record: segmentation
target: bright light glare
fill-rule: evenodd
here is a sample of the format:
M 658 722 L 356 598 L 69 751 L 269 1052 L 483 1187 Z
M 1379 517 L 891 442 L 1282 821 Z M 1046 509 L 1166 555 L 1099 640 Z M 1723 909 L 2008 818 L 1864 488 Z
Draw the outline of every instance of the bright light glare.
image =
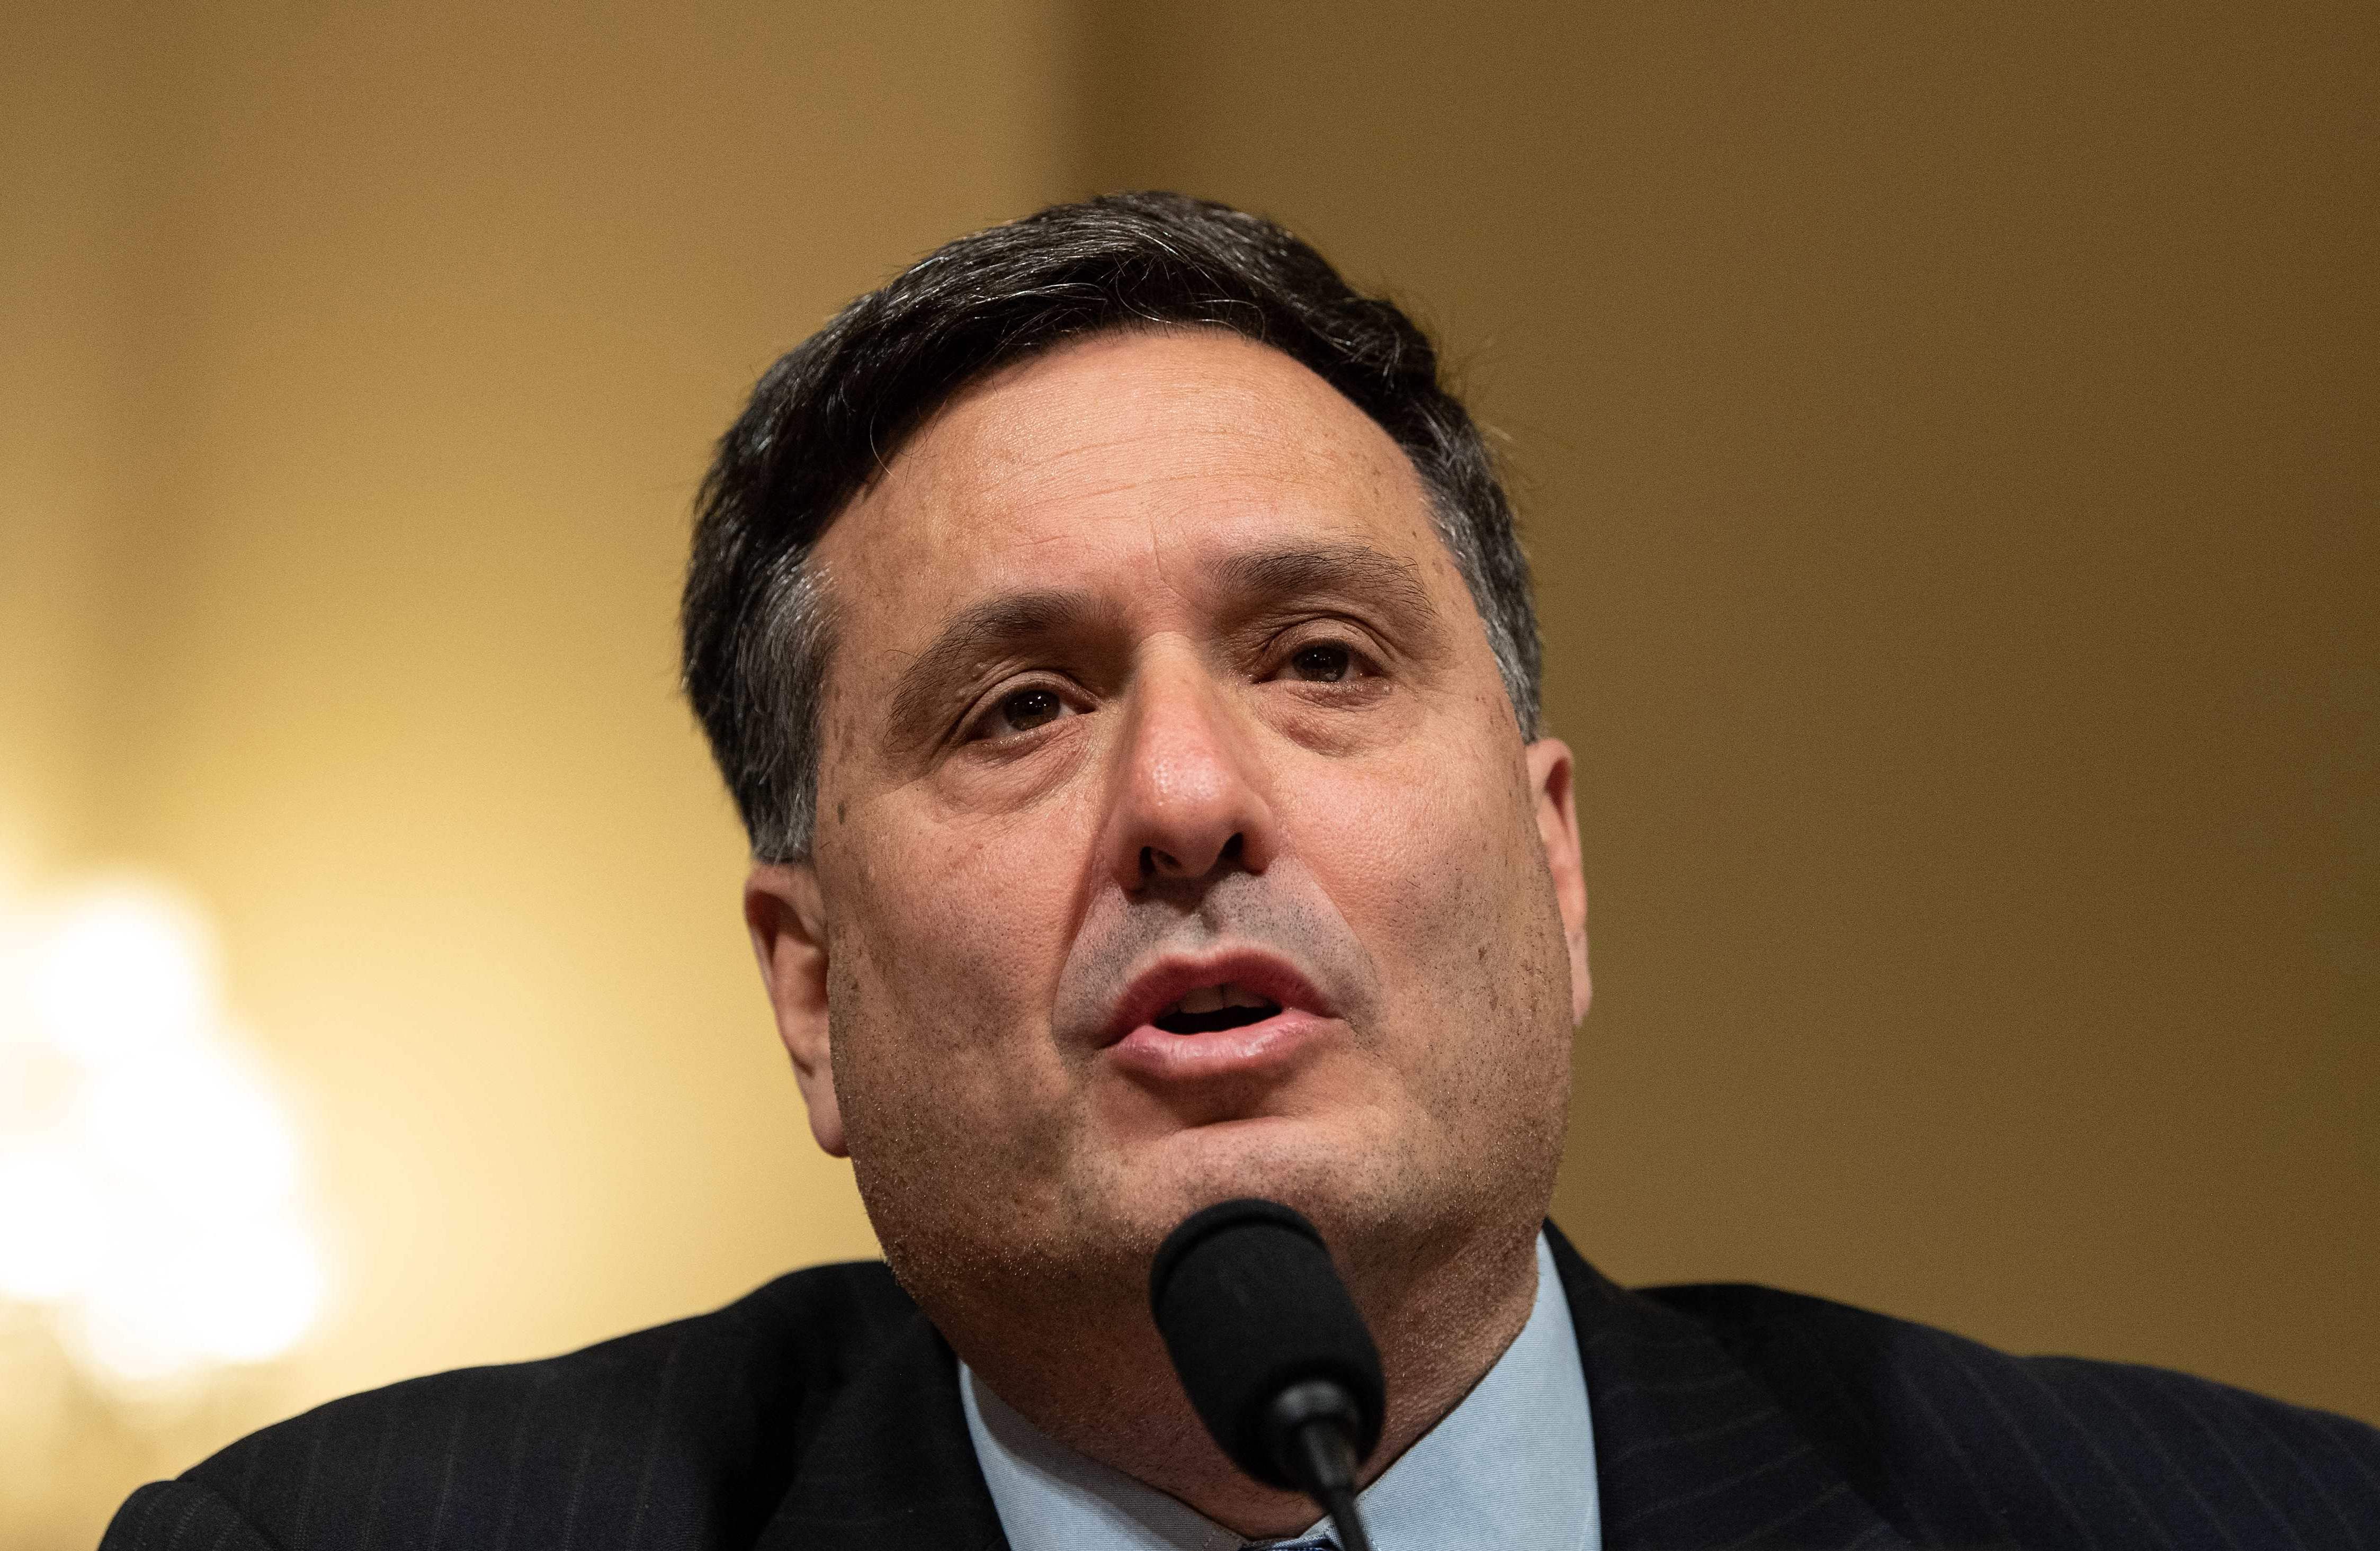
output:
M 89 1174 L 60 1148 L 27 1146 L 0 1158 L 0 1297 L 22 1303 L 51 1303 L 78 1294 L 89 1284 L 103 1249 L 103 1208 Z
M 70 1352 L 101 1380 L 120 1387 L 188 1380 L 212 1366 L 266 1361 L 290 1349 L 321 1314 L 326 1275 L 303 1205 L 301 1147 L 267 1069 L 231 1029 L 221 1004 L 218 955 L 202 915 L 185 899 L 150 883 L 118 882 L 86 890 L 45 911 L 0 915 L 0 1084 L 22 1088 L 23 1099 L 0 1105 L 0 1299 L 46 1308 Z
M 242 1213 L 281 1206 L 298 1187 L 297 1145 L 286 1121 L 252 1063 L 236 1049 L 193 1046 L 158 1050 L 140 1064 L 114 1063 L 95 1071 L 86 1090 L 81 1129 L 90 1157 L 114 1179 L 183 1207 L 202 1219 L 214 1201 L 243 1203 Z
M 87 891 L 58 915 L 36 952 L 32 1000 L 42 1030 L 56 1042 L 99 1061 L 127 1060 L 160 1045 L 205 1042 L 212 1033 L 220 1001 L 216 946 L 203 917 L 190 903 L 154 885 L 117 881 Z

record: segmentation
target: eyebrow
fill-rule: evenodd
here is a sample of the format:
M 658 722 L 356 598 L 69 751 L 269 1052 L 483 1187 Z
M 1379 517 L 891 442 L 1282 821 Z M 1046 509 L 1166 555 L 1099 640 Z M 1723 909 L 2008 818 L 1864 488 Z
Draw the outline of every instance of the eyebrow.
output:
M 896 741 L 909 745 L 929 740 L 952 686 L 964 682 L 979 662 L 1026 645 L 1085 633 L 1117 621 L 1115 607 L 1087 589 L 1034 589 L 1000 595 L 971 605 L 955 614 L 899 675 L 891 703 L 890 727 Z M 1250 613 L 1296 599 L 1333 596 L 1376 602 L 1417 638 L 1434 636 L 1440 618 L 1416 566 L 1365 544 L 1353 542 L 1289 546 L 1232 553 L 1214 564 L 1214 576 L 1233 613 Z

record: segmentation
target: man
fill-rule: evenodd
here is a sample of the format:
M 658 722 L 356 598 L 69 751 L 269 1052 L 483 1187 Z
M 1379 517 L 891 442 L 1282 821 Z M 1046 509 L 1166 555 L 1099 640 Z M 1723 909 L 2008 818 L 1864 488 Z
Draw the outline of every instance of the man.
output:
M 1189 1211 L 1236 1195 L 1282 1200 L 1319 1226 L 1382 1350 L 1390 1406 L 1362 1504 L 1379 1546 L 2380 1545 L 2380 1437 L 2362 1425 L 2170 1374 L 2069 1360 L 2017 1360 L 1926 1328 L 1759 1288 L 1615 1289 L 1544 1223 L 1589 983 L 1570 751 L 1538 728 L 1536 638 L 1524 566 L 1483 442 L 1413 325 L 1269 223 L 1170 195 L 1068 206 L 953 244 L 856 304 L 764 376 L 706 483 L 686 604 L 686 685 L 753 839 L 745 913 L 818 1144 L 850 1157 L 889 1264 L 796 1272 L 722 1311 L 540 1363 L 445 1375 L 346 1400 L 263 1432 L 127 1503 L 108 1545 L 1220 1546 L 1327 1531 L 1303 1501 L 1243 1478 L 1198 1426 L 1146 1311 L 1153 1252 Z

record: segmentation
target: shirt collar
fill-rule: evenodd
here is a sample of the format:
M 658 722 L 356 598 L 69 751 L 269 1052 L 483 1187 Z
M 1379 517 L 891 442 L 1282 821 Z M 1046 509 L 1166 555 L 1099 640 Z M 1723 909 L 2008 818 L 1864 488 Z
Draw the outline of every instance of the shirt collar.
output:
M 1536 1249 L 1537 1284 L 1531 1314 L 1521 1333 L 1463 1401 L 1360 1494 L 1359 1504 L 1377 1551 L 1405 1551 L 1469 1544 L 1526 1545 L 1563 1551 L 1600 1551 L 1591 1418 L 1574 1330 L 1548 1242 L 1540 1233 Z M 1013 1551 L 1234 1551 L 1252 1543 L 1163 1493 L 1049 1438 L 1000 1400 L 961 1363 L 961 1395 L 975 1449 Z

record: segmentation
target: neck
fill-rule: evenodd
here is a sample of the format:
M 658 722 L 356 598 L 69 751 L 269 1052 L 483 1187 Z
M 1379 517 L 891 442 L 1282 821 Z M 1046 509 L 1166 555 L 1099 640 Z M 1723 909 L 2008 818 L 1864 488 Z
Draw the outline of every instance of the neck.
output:
M 1213 1442 L 1190 1407 L 1137 1292 L 1132 1300 L 1099 1299 L 1106 1317 L 1085 1320 L 1086 1303 L 1071 1297 L 1043 1303 L 1067 1312 L 1065 1332 L 1000 1330 L 995 1339 L 976 1340 L 964 1317 L 943 1327 L 982 1380 L 1011 1407 L 1061 1443 L 1162 1491 L 1245 1537 L 1294 1534 L 1314 1518 L 1314 1507 L 1303 1496 L 1265 1487 L 1241 1473 Z M 1399 1255 L 1388 1266 L 1350 1265 L 1350 1286 L 1380 1349 L 1389 1396 L 1380 1442 L 1362 1471 L 1367 1484 L 1455 1408 L 1509 1347 L 1527 1321 L 1537 1286 L 1534 1223 L 1526 1233 L 1490 1243 L 1475 1237 L 1421 1260 Z

